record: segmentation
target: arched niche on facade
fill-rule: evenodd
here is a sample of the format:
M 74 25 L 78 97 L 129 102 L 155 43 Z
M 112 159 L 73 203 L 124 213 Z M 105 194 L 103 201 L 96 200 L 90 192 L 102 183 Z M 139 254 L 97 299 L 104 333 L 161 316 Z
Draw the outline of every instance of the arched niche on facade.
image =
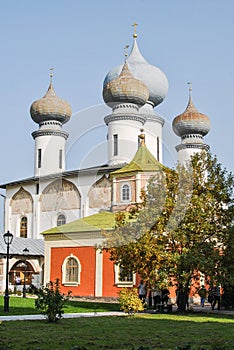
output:
M 89 203 L 89 207 L 92 208 L 106 209 L 107 211 L 111 206 L 111 183 L 109 179 L 104 175 L 103 177 L 93 184 L 88 193 Z
M 81 199 L 79 191 L 73 183 L 67 180 L 63 179 L 57 179 L 48 185 L 43 191 L 40 198 L 41 204 L 41 212 L 54 211 L 68 210 L 75 209 L 80 209 L 80 205 Z
M 21 187 L 13 196 L 10 202 L 11 209 L 11 213 L 14 214 L 24 214 L 31 213 L 33 209 L 33 200 L 31 194 L 27 191 Z

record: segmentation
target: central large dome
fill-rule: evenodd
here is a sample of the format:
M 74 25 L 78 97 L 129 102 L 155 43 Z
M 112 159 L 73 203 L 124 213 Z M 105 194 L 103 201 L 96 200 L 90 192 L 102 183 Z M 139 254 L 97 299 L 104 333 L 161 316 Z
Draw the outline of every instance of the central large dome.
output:
M 128 65 L 130 71 L 134 78 L 141 80 L 147 87 L 149 91 L 149 101 L 155 106 L 159 105 L 163 101 L 167 94 L 168 90 L 168 82 L 167 78 L 163 72 L 158 68 L 148 63 L 144 58 L 140 52 L 137 43 L 136 39 L 135 37 L 133 47 L 131 52 L 129 56 L 126 61 Z M 116 67 L 109 72 L 106 76 L 104 80 L 103 87 L 109 82 L 117 78 L 119 75 L 124 65 L 119 65 L 121 66 Z

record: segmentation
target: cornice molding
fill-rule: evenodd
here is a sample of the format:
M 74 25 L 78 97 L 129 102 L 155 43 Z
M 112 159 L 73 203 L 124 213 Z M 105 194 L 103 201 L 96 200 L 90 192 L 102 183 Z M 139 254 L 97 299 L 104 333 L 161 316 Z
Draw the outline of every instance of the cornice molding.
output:
M 175 148 L 177 152 L 184 149 L 203 149 L 208 151 L 210 148 L 210 146 L 206 144 L 191 144 L 187 143 L 189 144 L 180 144 L 176 146 L 175 147 Z
M 54 130 L 38 130 L 33 132 L 31 133 L 33 134 L 31 134 L 33 138 L 34 139 L 41 136 L 57 136 L 64 137 L 66 141 L 69 135 L 68 133 L 64 131 Z
M 145 123 L 146 119 L 145 117 L 137 114 L 110 114 L 112 115 L 107 115 L 104 119 L 104 120 L 107 126 L 110 122 L 121 120 L 133 120 L 139 122 L 143 124 Z

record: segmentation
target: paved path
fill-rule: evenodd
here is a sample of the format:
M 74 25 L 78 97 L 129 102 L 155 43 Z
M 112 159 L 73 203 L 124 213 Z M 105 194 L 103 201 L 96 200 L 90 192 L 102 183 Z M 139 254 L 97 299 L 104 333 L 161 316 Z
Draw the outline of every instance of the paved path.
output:
M 118 316 L 123 315 L 123 312 L 119 312 L 121 311 L 117 312 L 99 312 L 79 313 L 66 313 L 62 315 L 62 318 L 75 318 L 86 317 L 105 316 Z M 43 320 L 47 318 L 43 315 L 39 314 L 40 315 L 17 315 L 7 316 L 9 315 L 0 316 L 0 322 L 2 321 L 6 321 L 33 320 Z
M 120 311 L 115 311 L 117 312 L 100 312 L 78 313 L 68 313 L 63 314 L 62 318 L 77 318 L 85 317 L 106 316 L 121 316 L 125 315 L 124 313 Z M 46 319 L 44 315 L 13 315 L 15 316 L 3 315 L 5 316 L 0 316 L 0 322 L 4 321 L 35 320 L 44 320 Z M 210 306 L 206 306 L 202 308 L 201 306 L 196 305 L 192 305 L 193 311 L 195 312 L 199 312 L 213 314 L 220 314 L 229 315 L 234 317 L 234 311 L 228 310 L 212 310 Z M 149 313 L 154 313 L 152 309 Z

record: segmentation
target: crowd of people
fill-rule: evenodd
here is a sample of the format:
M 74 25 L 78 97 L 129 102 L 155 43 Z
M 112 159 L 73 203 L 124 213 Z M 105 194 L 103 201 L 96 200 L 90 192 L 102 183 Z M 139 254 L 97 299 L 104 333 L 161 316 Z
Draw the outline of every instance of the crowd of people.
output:
M 198 294 L 200 297 L 200 304 L 203 308 L 205 304 L 206 299 L 210 304 L 213 311 L 214 310 L 217 304 L 217 309 L 220 310 L 221 306 L 221 294 L 220 287 L 216 285 L 210 287 L 208 291 L 203 284 L 199 290 L 198 289 Z M 168 289 L 167 288 L 163 289 L 154 288 L 156 289 L 150 289 L 150 297 L 153 303 L 153 307 L 155 311 L 159 311 L 159 307 L 163 305 L 165 307 L 167 307 L 170 302 L 171 305 L 170 298 L 170 293 Z M 141 280 L 139 285 L 137 286 L 138 290 L 138 295 L 144 304 L 146 303 L 147 291 L 147 287 L 143 280 Z M 178 304 L 178 300 L 176 300 L 177 306 Z M 187 307 L 189 305 L 187 300 Z
M 167 307 L 169 302 L 169 297 L 170 293 L 168 289 L 166 288 L 161 290 L 156 288 L 157 289 L 154 289 L 150 290 L 150 297 L 152 298 L 153 302 L 153 306 L 155 311 L 159 311 L 159 307 L 162 305 Z M 141 280 L 139 285 L 137 286 L 138 290 L 138 294 L 139 298 L 143 301 L 141 302 L 146 303 L 147 289 L 146 285 L 143 280 Z

